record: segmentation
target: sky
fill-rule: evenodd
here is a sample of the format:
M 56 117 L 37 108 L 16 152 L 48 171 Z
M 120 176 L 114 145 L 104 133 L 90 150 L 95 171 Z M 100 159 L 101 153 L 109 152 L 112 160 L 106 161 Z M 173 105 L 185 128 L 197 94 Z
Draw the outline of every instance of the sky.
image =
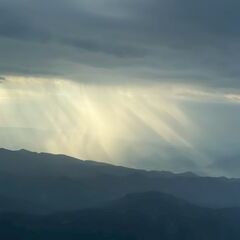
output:
M 192 171 L 202 175 L 240 177 L 240 152 L 239 148 L 240 136 L 240 72 L 239 68 L 240 56 L 239 0 L 233 0 L 96 0 L 0 0 L 0 146 L 6 148 L 61 153 L 84 159 L 92 159 L 131 167 L 179 172 Z

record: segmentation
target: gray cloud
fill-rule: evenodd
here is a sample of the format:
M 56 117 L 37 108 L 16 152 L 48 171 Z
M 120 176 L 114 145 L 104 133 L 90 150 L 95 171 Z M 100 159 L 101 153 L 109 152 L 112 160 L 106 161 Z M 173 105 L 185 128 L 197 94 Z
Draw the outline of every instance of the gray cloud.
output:
M 237 0 L 215 0 L 209 1 L 205 0 L 193 2 L 189 0 L 151 0 L 147 1 L 139 0 L 128 1 L 124 0 L 101 0 L 97 1 L 53 0 L 49 1 L 17 0 L 8 1 L 4 0 L 0 2 L 0 50 L 4 53 L 0 57 L 0 71 L 4 73 L 59 76 L 77 79 L 81 76 L 78 65 L 82 65 L 113 71 L 113 75 L 121 75 L 123 79 L 131 76 L 158 81 L 164 77 L 164 81 L 203 84 L 210 86 L 235 88 L 239 86 L 239 70 L 238 63 L 240 59 L 239 48 L 240 31 L 238 24 L 240 17 L 238 11 L 240 4 Z M 103 73 L 102 78 L 106 78 Z

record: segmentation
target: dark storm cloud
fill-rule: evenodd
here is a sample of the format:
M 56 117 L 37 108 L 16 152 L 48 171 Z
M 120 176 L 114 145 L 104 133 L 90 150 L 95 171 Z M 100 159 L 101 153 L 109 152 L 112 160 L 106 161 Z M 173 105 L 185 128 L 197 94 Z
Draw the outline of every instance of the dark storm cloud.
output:
M 0 73 L 64 76 L 78 78 L 78 69 L 77 64 L 81 64 L 108 70 L 118 69 L 117 75 L 122 73 L 124 79 L 127 75 L 160 81 L 161 77 L 168 81 L 201 84 L 224 87 L 236 87 L 240 86 L 238 79 L 240 73 L 238 65 L 240 58 L 239 47 L 240 30 L 238 24 L 240 20 L 239 10 L 240 2 L 236 0 L 203 0 L 199 1 L 181 0 L 151 0 L 147 1 L 137 0 L 128 1 L 124 0 L 101 0 L 97 1 L 91 0 L 53 0 L 49 1 L 31 0 L 1 0 L 0 5 Z
M 84 39 L 77 39 L 70 40 L 72 39 L 68 39 L 64 41 L 63 40 L 63 44 L 69 45 L 73 47 L 87 50 L 91 52 L 97 52 L 109 54 L 114 55 L 118 57 L 144 57 L 145 53 L 146 52 L 144 48 L 138 48 L 133 46 L 112 44 L 108 42 L 108 43 L 105 42 L 95 41 Z

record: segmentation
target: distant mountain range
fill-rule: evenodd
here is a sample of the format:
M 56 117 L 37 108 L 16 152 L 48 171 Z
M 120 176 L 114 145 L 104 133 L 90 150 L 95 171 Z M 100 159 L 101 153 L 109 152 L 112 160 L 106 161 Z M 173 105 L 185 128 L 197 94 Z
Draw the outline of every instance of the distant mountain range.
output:
M 109 201 L 120 198 L 130 193 L 153 191 L 160 191 L 188 201 L 199 206 L 216 208 L 233 207 L 240 207 L 240 179 L 230 179 L 222 177 L 218 178 L 210 177 L 201 177 L 192 173 L 174 174 L 170 172 L 153 171 L 149 171 L 134 169 L 91 161 L 84 161 L 66 156 L 41 153 L 35 153 L 24 150 L 15 151 L 11 151 L 4 149 L 0 149 L 0 210 L 12 210 L 20 212 L 39 213 L 49 213 L 59 211 L 69 211 L 82 209 L 91 207 L 95 207 Z
M 180 174 L 163 171 L 150 171 L 134 169 L 91 161 L 84 161 L 66 156 L 31 152 L 25 150 L 15 151 L 0 149 L 0 238 L 14 240 L 22 239 L 27 240 L 73 240 L 77 239 L 92 240 L 211 240 L 240 240 L 240 179 L 201 177 L 189 172 Z
M 156 192 L 147 192 L 143 193 L 129 194 L 122 198 L 108 203 L 101 207 L 66 213 L 61 213 L 45 216 L 38 216 L 8 213 L 4 213 L 0 214 L 0 235 L 2 239 L 48 240 L 77 240 L 81 239 L 86 240 L 154 240 L 158 239 L 165 240 L 225 240 L 229 239 L 234 240 L 239 240 L 240 234 L 239 222 L 240 216 L 240 209 L 220 209 L 216 210 L 198 207 L 191 204 L 183 200 L 178 199 L 169 195 Z

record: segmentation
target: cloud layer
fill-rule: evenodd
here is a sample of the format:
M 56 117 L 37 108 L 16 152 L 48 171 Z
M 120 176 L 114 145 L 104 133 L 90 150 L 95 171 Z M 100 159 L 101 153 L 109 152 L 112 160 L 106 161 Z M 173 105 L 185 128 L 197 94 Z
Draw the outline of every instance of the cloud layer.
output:
M 209 1 L 205 0 L 193 2 L 189 0 L 151 0 L 147 1 L 137 0 L 128 1 L 124 0 L 101 0 L 97 1 L 89 0 L 53 0 L 49 1 L 31 0 L 2 0 L 0 4 L 0 74 L 7 74 L 44 75 L 74 79 L 79 81 L 92 82 L 118 83 L 127 79 L 133 79 L 137 82 L 150 80 L 154 81 L 193 84 L 229 88 L 239 87 L 239 70 L 238 63 L 240 59 L 239 48 L 240 31 L 238 24 L 240 17 L 238 11 L 240 4 L 237 0 L 215 0 Z M 115 80 L 112 76 L 116 76 Z

